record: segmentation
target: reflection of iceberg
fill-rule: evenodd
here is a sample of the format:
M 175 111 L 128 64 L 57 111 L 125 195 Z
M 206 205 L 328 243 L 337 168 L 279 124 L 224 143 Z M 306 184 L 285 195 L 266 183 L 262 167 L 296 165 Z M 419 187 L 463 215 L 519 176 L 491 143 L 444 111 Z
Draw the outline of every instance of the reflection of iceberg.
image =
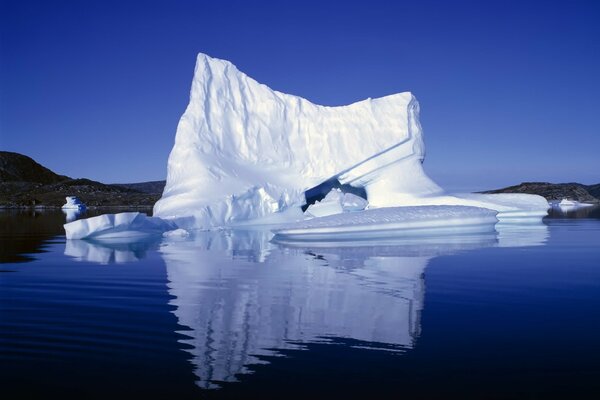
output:
M 156 246 L 158 242 L 156 240 L 144 241 L 139 241 L 131 243 L 122 243 L 92 242 L 84 240 L 67 240 L 66 242 L 64 254 L 78 261 L 82 261 L 93 262 L 102 264 L 117 263 L 121 263 L 137 261 L 145 257 L 147 251 Z
M 356 243 L 343 247 L 286 247 L 269 242 L 270 234 L 260 231 L 234 231 L 230 232 L 203 232 L 192 241 L 175 242 L 162 245 L 160 250 L 166 263 L 169 290 L 179 323 L 190 330 L 182 332 L 190 337 L 183 341 L 189 345 L 199 386 L 212 387 L 217 381 L 234 381 L 236 374 L 247 373 L 250 365 L 260 363 L 260 356 L 277 355 L 277 350 L 295 348 L 301 343 L 321 340 L 328 337 L 340 337 L 395 346 L 399 349 L 412 347 L 420 329 L 419 319 L 424 297 L 423 272 L 430 259 L 441 254 L 447 254 L 463 249 L 493 245 L 497 242 L 494 234 L 457 238 L 394 241 L 377 246 Z
M 500 223 L 495 226 L 498 233 L 498 247 L 514 247 L 537 246 L 544 245 L 548 239 L 549 235 L 549 227 L 542 223 L 528 224 L 504 224 Z

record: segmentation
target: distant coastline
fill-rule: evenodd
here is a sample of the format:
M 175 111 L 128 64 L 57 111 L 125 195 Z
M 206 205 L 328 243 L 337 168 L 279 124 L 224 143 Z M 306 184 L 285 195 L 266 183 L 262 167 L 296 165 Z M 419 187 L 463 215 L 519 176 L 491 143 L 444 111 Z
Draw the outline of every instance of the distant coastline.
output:
M 0 209 L 47 209 L 60 208 L 65 202 L 65 196 L 78 196 L 90 209 L 99 208 L 151 208 L 161 196 L 164 188 L 165 181 L 158 181 L 129 184 L 107 184 L 87 179 L 74 179 L 54 172 L 22 154 L 2 151 L 0 155 Z
M 520 184 L 504 188 L 480 192 L 493 194 L 500 193 L 517 193 L 536 194 L 546 198 L 549 201 L 566 199 L 580 201 L 578 202 L 596 204 L 600 203 L 600 184 L 588 185 L 573 182 L 569 183 L 530 182 L 524 182 Z
M 165 184 L 165 180 L 145 182 L 120 184 L 107 184 L 87 179 L 74 179 L 64 175 L 60 175 L 41 165 L 29 157 L 18 153 L 0 151 L 0 209 L 59 209 L 65 202 L 65 196 L 78 196 L 90 209 L 99 208 L 138 208 L 142 209 L 151 208 L 162 195 Z M 551 201 L 565 198 L 587 203 L 600 204 L 600 184 L 588 185 L 576 183 L 525 182 L 518 185 L 486 191 L 480 193 L 523 193 L 540 195 Z

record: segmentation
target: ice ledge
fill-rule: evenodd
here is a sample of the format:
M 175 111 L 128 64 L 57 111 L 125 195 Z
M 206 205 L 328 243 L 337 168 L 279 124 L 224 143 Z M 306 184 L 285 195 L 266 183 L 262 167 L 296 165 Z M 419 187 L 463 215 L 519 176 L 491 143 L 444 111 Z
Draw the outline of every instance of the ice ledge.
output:
M 350 240 L 358 238 L 366 238 L 371 239 L 397 237 L 420 236 L 432 236 L 463 233 L 474 233 L 493 232 L 498 221 L 496 211 L 483 208 L 464 206 L 417 206 L 415 207 L 393 207 L 374 209 L 353 213 L 337 214 L 296 223 L 283 228 L 273 230 L 278 240 Z
M 64 227 L 67 239 L 86 239 L 107 240 L 140 239 L 155 235 L 159 235 L 178 228 L 173 222 L 154 217 L 149 217 L 145 214 L 137 212 L 128 212 L 116 214 L 106 214 L 85 219 L 78 220 L 65 224 Z

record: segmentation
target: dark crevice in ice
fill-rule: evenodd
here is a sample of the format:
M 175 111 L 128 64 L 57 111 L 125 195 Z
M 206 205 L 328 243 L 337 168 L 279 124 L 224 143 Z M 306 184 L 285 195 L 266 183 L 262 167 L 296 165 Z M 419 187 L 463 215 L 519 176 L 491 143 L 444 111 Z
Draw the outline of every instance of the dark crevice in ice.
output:
M 337 178 L 332 178 L 310 189 L 305 192 L 306 204 L 302 208 L 303 212 L 311 205 L 318 201 L 321 201 L 333 188 L 337 188 L 346 193 L 350 193 L 363 198 L 363 199 L 367 200 L 367 194 L 364 188 L 360 187 L 355 187 L 348 184 L 341 184 Z

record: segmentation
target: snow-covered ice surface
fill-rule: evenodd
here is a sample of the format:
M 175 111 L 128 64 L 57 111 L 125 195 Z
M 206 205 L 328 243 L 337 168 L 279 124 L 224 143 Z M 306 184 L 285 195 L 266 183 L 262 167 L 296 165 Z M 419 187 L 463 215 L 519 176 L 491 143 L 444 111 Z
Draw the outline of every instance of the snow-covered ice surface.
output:
M 153 215 L 175 221 L 182 228 L 206 229 L 249 223 L 280 222 L 303 219 L 302 214 L 294 211 L 306 203 L 305 192 L 331 179 L 366 190 L 369 208 L 430 205 L 463 205 L 488 208 L 499 212 L 499 219 L 541 218 L 547 213 L 548 203 L 540 196 L 518 194 L 512 195 L 447 194 L 426 175 L 422 167 L 425 152 L 419 117 L 419 104 L 411 93 L 406 92 L 375 99 L 368 99 L 345 106 L 331 107 L 316 105 L 303 98 L 275 91 L 245 75 L 229 62 L 198 54 L 189 104 L 178 125 L 174 146 L 169 157 L 167 183 L 162 197 L 155 206 Z
M 126 212 L 128 213 L 110 214 L 106 214 L 90 218 L 77 220 L 64 225 L 67 239 L 84 239 L 107 240 L 133 240 L 146 238 L 155 235 L 162 235 L 163 233 L 177 228 L 172 222 L 153 217 L 149 217 L 142 213 L 136 212 Z
M 496 217 L 497 212 L 489 209 L 463 206 L 418 206 L 414 207 L 391 207 L 367 210 L 360 212 L 332 215 L 291 224 L 283 228 L 273 229 L 277 240 L 351 240 L 362 237 L 379 238 L 405 236 L 421 236 L 445 234 L 493 232 L 495 224 L 499 221 Z

